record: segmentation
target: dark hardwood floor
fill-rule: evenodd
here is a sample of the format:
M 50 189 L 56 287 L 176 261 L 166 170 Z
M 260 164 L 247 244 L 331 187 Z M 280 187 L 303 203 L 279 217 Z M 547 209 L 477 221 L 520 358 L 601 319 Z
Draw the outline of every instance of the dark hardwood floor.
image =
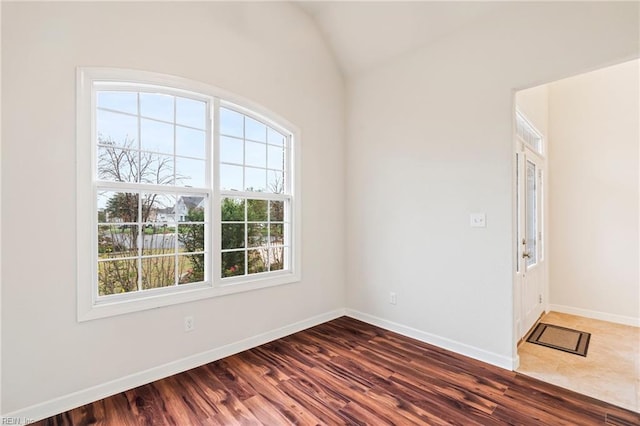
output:
M 38 425 L 252 425 L 317 425 L 387 425 L 572 425 L 640 425 L 640 415 L 579 394 L 461 356 L 346 317 L 332 321 L 224 359 L 107 398 L 41 421 Z

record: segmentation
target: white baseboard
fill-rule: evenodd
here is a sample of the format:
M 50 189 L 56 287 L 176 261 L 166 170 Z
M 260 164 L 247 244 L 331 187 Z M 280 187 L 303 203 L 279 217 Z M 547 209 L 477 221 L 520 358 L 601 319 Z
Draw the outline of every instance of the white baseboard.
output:
M 417 340 L 449 350 L 504 369 L 513 370 L 518 367 L 518 359 L 507 357 L 446 338 L 354 310 L 346 309 L 338 309 L 303 320 L 289 325 L 217 348 L 197 354 L 86 389 L 18 410 L 0 415 L 0 418 L 25 419 L 37 421 L 110 396 L 223 358 L 326 322 L 345 315 Z
M 397 333 L 441 348 L 446 349 L 507 370 L 514 370 L 518 365 L 518 360 L 513 358 L 507 357 L 449 339 L 377 317 L 354 310 L 346 309 L 346 315 L 359 320 Z
M 181 359 L 86 389 L 66 395 L 12 412 L 0 415 L 0 422 L 3 418 L 16 419 L 28 419 L 32 421 L 37 421 L 107 397 L 128 390 L 226 357 L 252 348 L 337 318 L 346 314 L 344 308 L 325 313 L 264 333 Z
M 568 314 L 580 316 L 588 318 L 611 322 L 619 324 L 632 326 L 636 327 L 640 327 L 640 318 L 625 316 L 590 310 L 562 305 L 550 304 L 549 307 L 549 311 L 553 311 Z
M 513 365 L 512 370 L 515 371 L 519 368 L 520 363 L 520 359 L 519 355 L 516 355 L 513 360 Z

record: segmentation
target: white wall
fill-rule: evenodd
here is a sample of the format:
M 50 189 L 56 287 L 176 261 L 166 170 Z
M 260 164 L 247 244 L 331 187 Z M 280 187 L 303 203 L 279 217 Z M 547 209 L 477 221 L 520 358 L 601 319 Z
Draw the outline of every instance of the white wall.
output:
M 512 138 L 513 91 L 638 56 L 638 5 L 634 3 L 505 3 L 500 5 L 512 14 L 512 20 L 497 14 L 495 19 L 470 25 L 460 32 L 351 81 L 347 87 L 347 177 L 343 146 L 344 88 L 339 72 L 309 19 L 288 4 L 168 3 L 6 3 L 2 3 L 2 389 L 2 412 L 42 412 L 28 407 L 38 404 L 63 409 L 64 397 L 77 392 L 83 397 L 104 384 L 160 366 L 284 327 L 345 306 L 344 291 L 351 313 L 500 365 L 511 366 L 514 355 L 512 274 L 513 268 Z M 78 324 L 75 320 L 75 66 L 130 67 L 178 75 L 210 83 L 254 100 L 301 127 L 303 134 L 303 279 L 302 283 Z M 469 229 L 469 212 L 486 211 L 488 228 Z M 198 330 L 186 335 L 182 330 L 182 317 L 194 314 Z M 389 290 L 398 292 L 398 305 L 389 305 Z
M 345 307 L 344 166 L 344 88 L 341 74 L 311 20 L 294 6 L 284 3 L 77 3 L 3 3 L 2 21 L 2 244 L 2 413 L 45 414 L 52 408 L 62 412 L 70 394 L 78 392 L 76 403 L 90 395 L 99 396 L 100 389 L 117 388 L 122 378 L 290 325 Z M 82 323 L 76 323 L 75 168 L 75 68 L 79 66 L 104 66 L 134 68 L 186 77 L 229 90 L 263 105 L 302 128 L 302 161 L 303 279 L 300 283 Z M 183 317 L 189 313 L 195 316 L 196 331 L 184 334 Z
M 2 212 L 2 199 L 1 195 L 2 181 L 1 177 L 2 175 L 2 120 L 0 120 L 0 413 L 3 413 L 2 406 L 2 329 L 1 325 L 3 316 L 2 315 L 2 279 L 1 281 L 2 273 L 2 225 L 1 227 L 2 219 L 1 220 Z M 2 79 L 2 56 L 0 53 L 0 82 Z M 2 5 L 0 2 L 0 24 L 2 21 Z M 2 33 L 0 30 L 0 46 L 2 46 Z M 2 98 L 2 87 L 0 83 L 0 101 Z M 0 104 L 0 117 L 2 117 L 2 112 L 1 101 Z
M 356 315 L 508 368 L 515 363 L 515 334 L 513 328 L 513 264 L 514 260 L 512 119 L 514 91 L 635 57 L 639 54 L 638 3 L 504 3 L 512 19 L 499 14 L 493 19 L 471 25 L 462 31 L 348 82 L 347 133 L 347 228 L 348 232 L 347 303 Z M 487 228 L 469 228 L 469 212 L 487 212 Z M 397 292 L 397 305 L 389 304 L 389 291 Z
M 549 148 L 550 214 L 550 301 L 553 309 L 626 323 L 640 325 L 639 228 L 639 184 L 640 104 L 640 66 L 637 60 L 549 84 L 549 116 L 550 138 Z
M 543 136 L 546 140 L 548 137 L 548 85 L 543 85 L 523 90 L 516 93 L 516 105 L 521 112 L 534 126 Z

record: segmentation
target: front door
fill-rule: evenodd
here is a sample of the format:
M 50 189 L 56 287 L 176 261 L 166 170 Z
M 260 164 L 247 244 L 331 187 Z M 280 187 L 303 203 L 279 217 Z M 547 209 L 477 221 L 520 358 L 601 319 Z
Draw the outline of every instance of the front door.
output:
M 518 223 L 518 274 L 520 278 L 521 309 L 520 338 L 524 336 L 538 320 L 543 311 L 544 280 L 543 235 L 543 214 L 542 197 L 544 169 L 542 159 L 524 144 L 523 149 L 518 155 Z

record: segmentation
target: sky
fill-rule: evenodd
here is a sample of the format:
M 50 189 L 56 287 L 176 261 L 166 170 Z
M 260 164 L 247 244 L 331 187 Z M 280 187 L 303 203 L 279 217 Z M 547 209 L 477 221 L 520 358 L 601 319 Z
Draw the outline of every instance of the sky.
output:
M 96 129 L 100 141 L 109 140 L 116 147 L 127 147 L 153 159 L 154 173 L 160 161 L 164 162 L 163 173 L 172 176 L 175 171 L 176 186 L 207 187 L 206 163 L 207 151 L 207 106 L 204 101 L 158 93 L 111 91 L 98 90 L 96 94 Z M 220 166 L 213 169 L 220 172 L 220 190 L 248 190 L 268 192 L 277 184 L 282 184 L 284 177 L 283 167 L 286 156 L 286 138 L 281 133 L 259 121 L 228 108 L 220 108 Z M 152 179 L 150 173 L 147 182 L 158 183 Z M 99 200 L 99 208 L 104 200 Z

